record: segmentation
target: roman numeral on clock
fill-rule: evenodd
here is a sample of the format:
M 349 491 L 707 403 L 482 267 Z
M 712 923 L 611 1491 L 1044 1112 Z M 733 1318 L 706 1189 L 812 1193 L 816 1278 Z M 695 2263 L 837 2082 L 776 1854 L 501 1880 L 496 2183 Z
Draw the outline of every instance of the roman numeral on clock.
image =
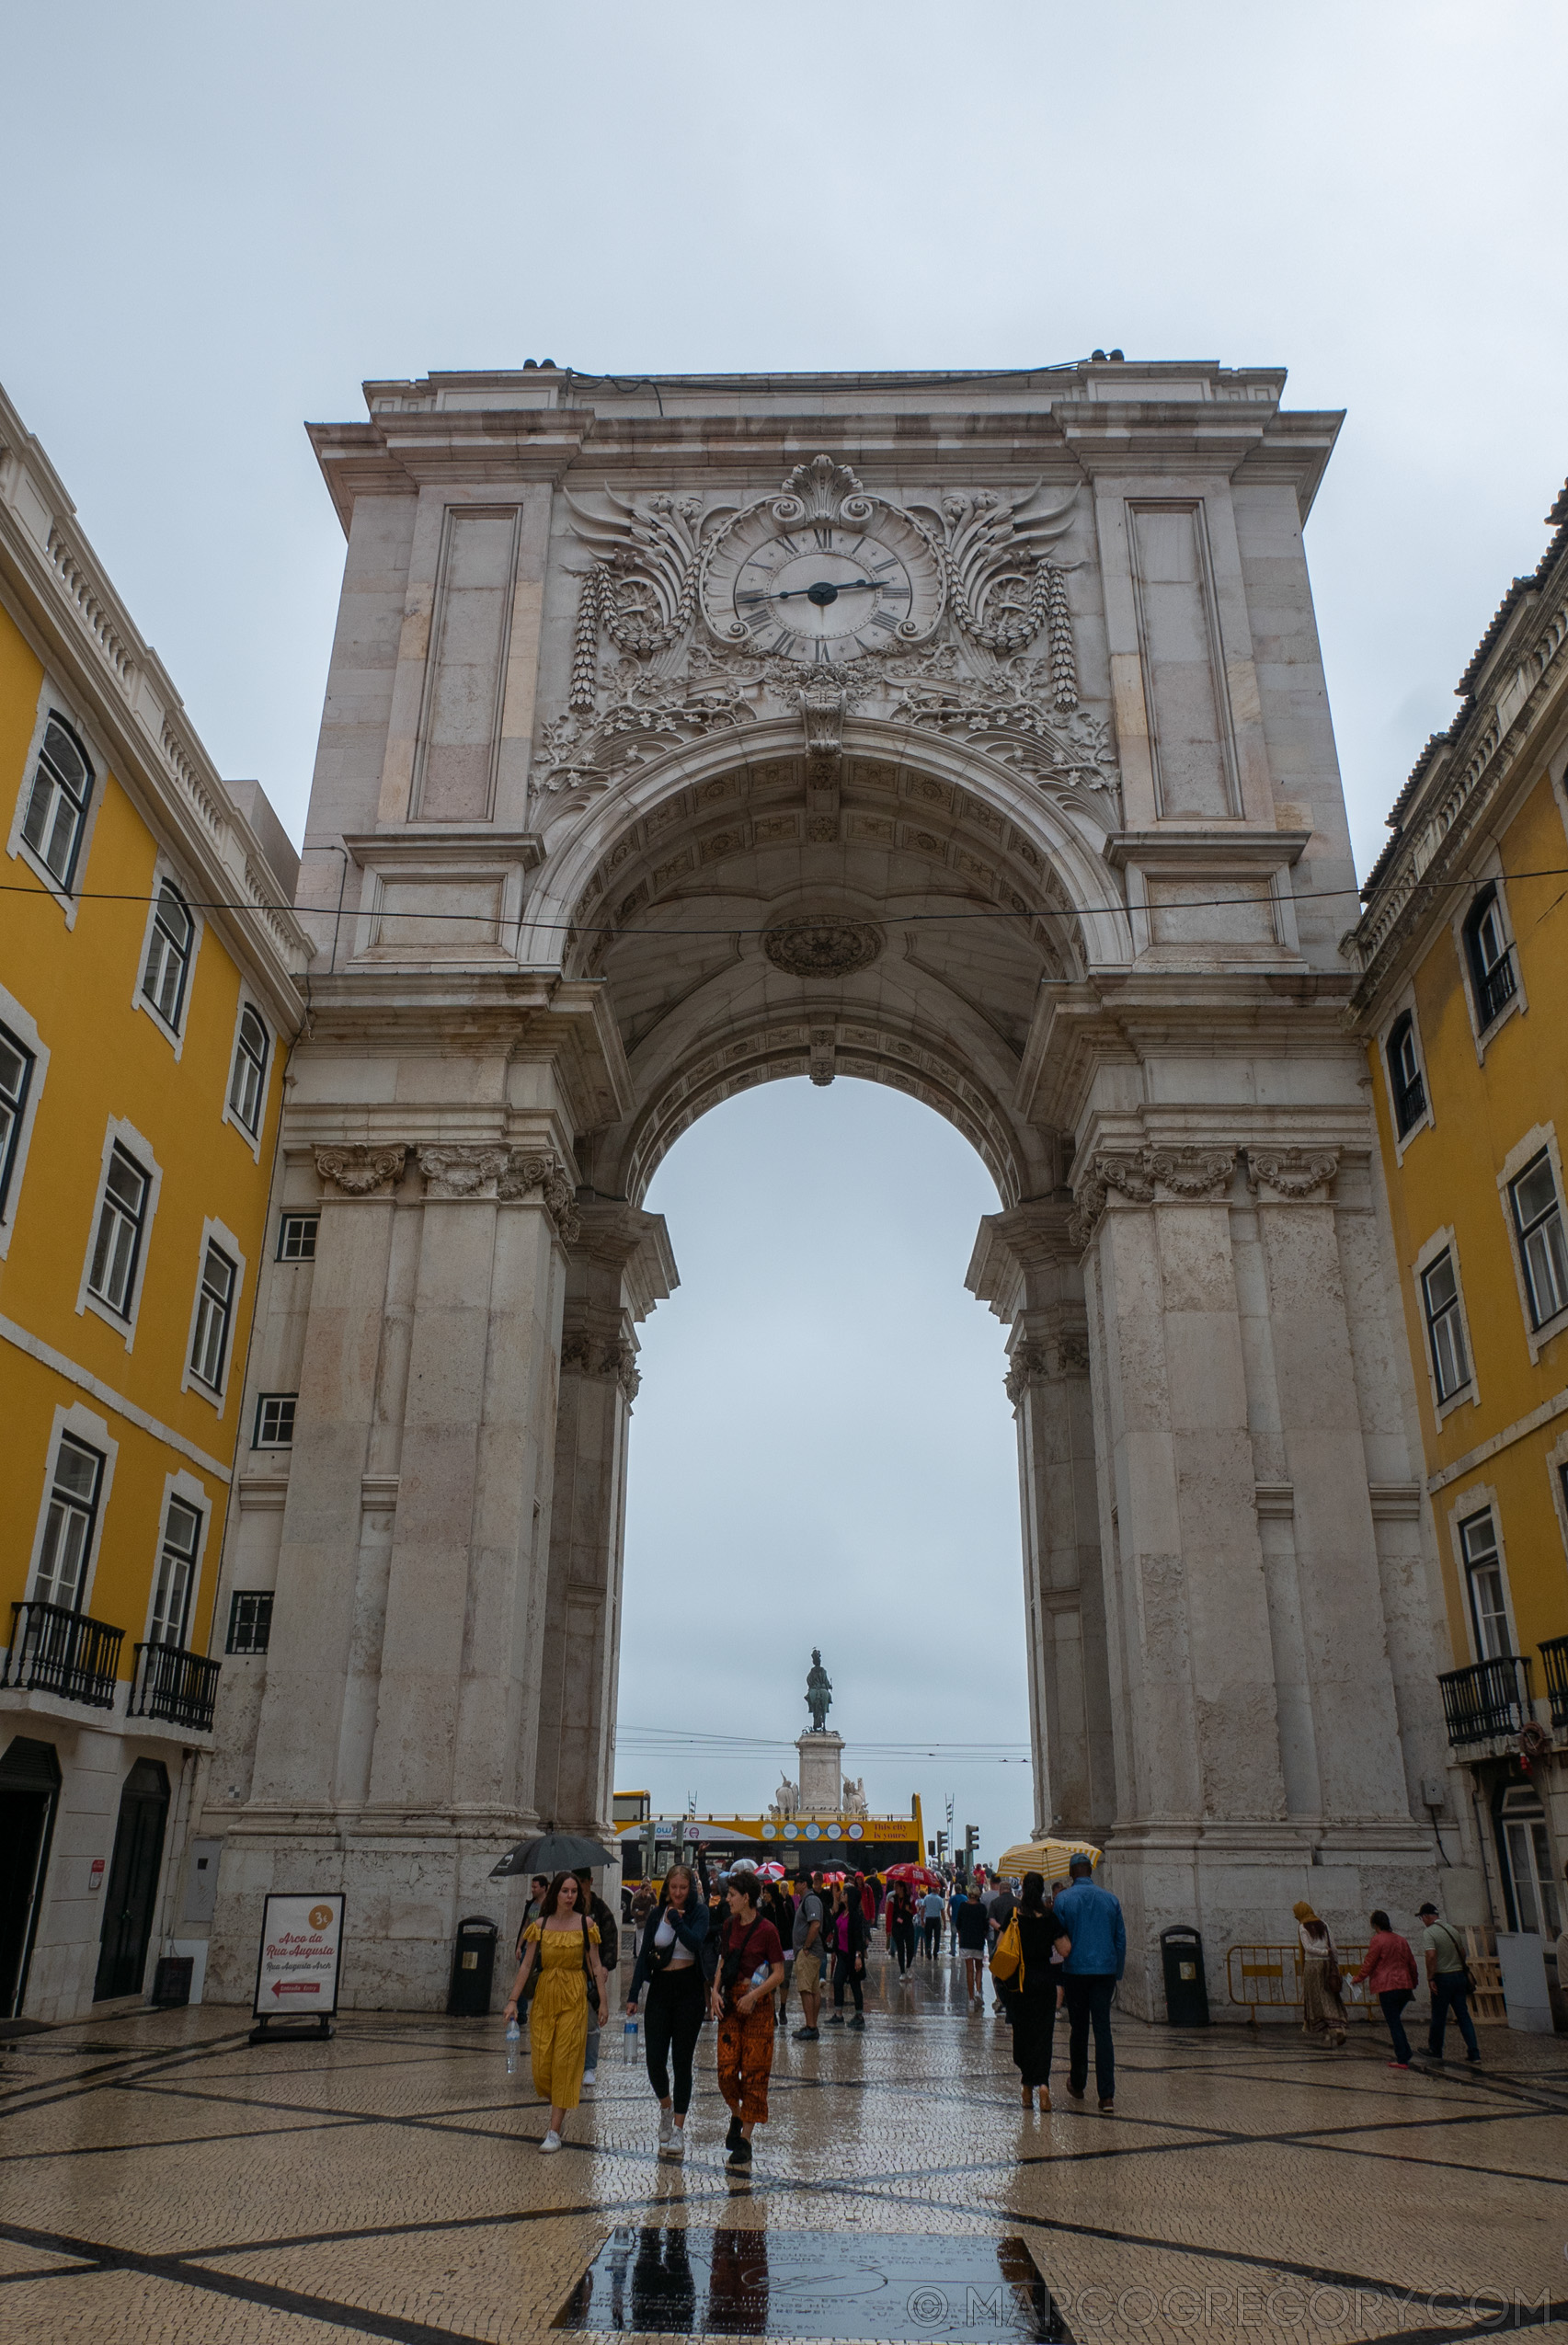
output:
M 899 624 L 898 613 L 888 611 L 878 610 L 872 616 L 871 624 L 886 631 L 892 631 Z

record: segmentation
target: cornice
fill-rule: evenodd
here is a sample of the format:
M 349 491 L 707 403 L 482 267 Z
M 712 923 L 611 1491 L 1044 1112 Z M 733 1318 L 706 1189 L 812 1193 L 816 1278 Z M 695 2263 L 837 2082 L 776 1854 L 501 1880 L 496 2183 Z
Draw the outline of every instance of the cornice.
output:
M 1521 600 L 1482 663 L 1487 694 L 1452 737 L 1436 737 L 1400 803 L 1398 831 L 1373 869 L 1361 918 L 1341 941 L 1340 952 L 1357 972 L 1350 1002 L 1352 1017 L 1365 1021 L 1414 940 L 1448 921 L 1450 890 L 1441 883 L 1459 880 L 1479 836 L 1499 824 L 1509 808 L 1510 784 L 1533 785 L 1568 715 L 1568 561 L 1560 561 L 1540 589 Z
M 627 1115 L 635 1095 L 625 1055 L 603 981 L 563 978 L 555 970 L 505 969 L 452 972 L 358 968 L 351 973 L 313 978 L 310 1048 L 315 1053 L 344 1048 L 363 1058 L 444 1057 L 478 1044 L 512 1060 L 548 1063 L 555 1069 L 576 1135 L 586 1135 Z
M 1284 976 L 1273 973 L 1184 974 L 1182 998 L 1174 1001 L 1155 976 L 1098 973 L 1081 984 L 1044 986 L 1024 1051 L 1013 1103 L 1014 1111 L 1035 1126 L 1073 1130 L 1097 1070 L 1105 1065 L 1139 1068 L 1150 1056 L 1254 1056 L 1263 1051 L 1299 1057 L 1314 1044 L 1334 1054 L 1351 1047 L 1345 1032 L 1345 1008 L 1350 986 L 1346 977 L 1305 971 Z
M 25 635 L 99 728 L 115 774 L 155 834 L 166 836 L 204 898 L 226 945 L 291 1034 L 302 1012 L 298 983 L 313 951 L 250 826 L 233 801 L 204 746 L 185 716 L 183 701 L 154 649 L 142 636 L 76 520 L 74 507 L 36 439 L 0 390 L 0 584 Z
M 591 411 L 555 409 L 438 412 L 376 417 L 366 424 L 315 424 L 305 427 L 346 535 L 358 497 L 416 493 L 426 485 L 486 486 L 537 483 L 556 486 L 565 476 L 595 425 Z

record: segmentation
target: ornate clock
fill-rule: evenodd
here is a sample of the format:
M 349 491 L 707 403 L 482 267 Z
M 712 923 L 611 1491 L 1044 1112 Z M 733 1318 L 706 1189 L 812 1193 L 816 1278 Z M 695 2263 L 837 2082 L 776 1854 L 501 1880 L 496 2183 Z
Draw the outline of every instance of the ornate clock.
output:
M 708 543 L 703 566 L 702 599 L 708 627 L 722 644 L 820 668 L 918 645 L 930 635 L 942 614 L 945 586 L 941 560 L 932 541 L 909 514 L 863 491 L 853 474 L 821 456 L 791 475 L 784 495 L 744 509 Z

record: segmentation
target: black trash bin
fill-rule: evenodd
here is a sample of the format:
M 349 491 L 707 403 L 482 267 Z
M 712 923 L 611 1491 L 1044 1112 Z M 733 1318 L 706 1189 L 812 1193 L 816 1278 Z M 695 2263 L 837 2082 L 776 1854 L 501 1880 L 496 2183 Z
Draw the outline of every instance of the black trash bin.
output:
M 1201 1936 L 1196 1929 L 1184 1926 L 1168 1928 L 1162 1933 L 1161 1941 L 1168 2023 L 1176 2026 L 1202 2026 L 1210 2023 Z
M 458 1923 L 447 2009 L 448 2016 L 486 2016 L 489 2015 L 498 1925 L 487 1916 L 469 1916 Z

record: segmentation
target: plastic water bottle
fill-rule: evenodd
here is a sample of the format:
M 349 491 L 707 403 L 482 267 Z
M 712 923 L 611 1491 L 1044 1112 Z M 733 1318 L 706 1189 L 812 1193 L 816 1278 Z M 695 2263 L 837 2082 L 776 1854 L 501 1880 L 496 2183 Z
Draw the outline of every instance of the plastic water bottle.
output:
M 515 2017 L 508 2025 L 505 2034 L 506 2060 L 506 2071 L 509 2077 L 516 2073 L 521 2030 L 519 2021 Z
M 770 1965 L 764 1962 L 759 1965 L 751 1975 L 751 1984 L 754 1988 L 761 1987 L 770 1975 Z
M 634 2064 L 637 2056 L 638 2035 L 638 2021 L 635 2015 L 628 2014 L 624 2023 L 623 2037 L 624 2063 Z

